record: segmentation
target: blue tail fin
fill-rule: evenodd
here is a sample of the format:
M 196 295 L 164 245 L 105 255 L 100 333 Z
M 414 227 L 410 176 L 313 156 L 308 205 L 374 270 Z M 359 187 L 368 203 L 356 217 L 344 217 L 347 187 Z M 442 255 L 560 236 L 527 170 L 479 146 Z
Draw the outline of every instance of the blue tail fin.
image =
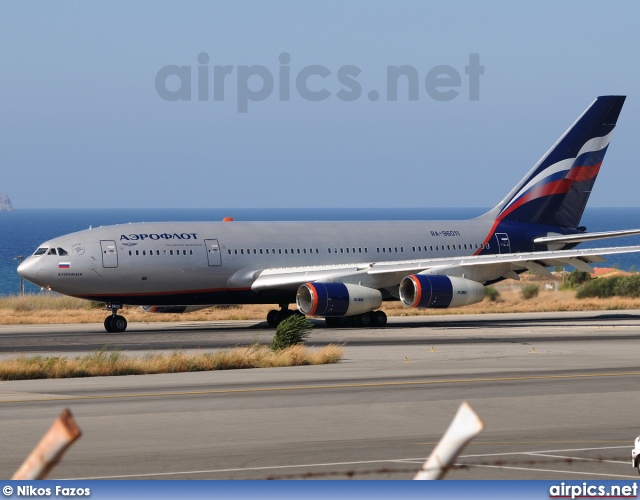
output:
M 626 96 L 603 96 L 597 98 L 508 195 L 495 207 L 482 217 L 491 217 L 499 221 L 516 221 L 572 228 L 577 228 L 601 165 Z

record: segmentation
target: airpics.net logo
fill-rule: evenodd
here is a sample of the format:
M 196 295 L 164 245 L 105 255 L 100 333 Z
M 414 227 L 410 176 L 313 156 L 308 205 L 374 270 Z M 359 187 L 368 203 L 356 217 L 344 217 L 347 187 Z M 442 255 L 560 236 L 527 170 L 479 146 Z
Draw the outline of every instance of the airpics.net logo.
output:
M 306 101 L 317 102 L 335 99 L 345 102 L 356 101 L 364 97 L 373 103 L 383 98 L 390 102 L 402 100 L 417 101 L 427 97 L 436 101 L 451 101 L 465 94 L 470 101 L 477 101 L 480 97 L 480 77 L 486 72 L 477 53 L 469 53 L 467 62 L 458 68 L 448 65 L 436 65 L 426 68 L 417 68 L 411 65 L 386 65 L 384 90 L 372 89 L 364 90 L 363 71 L 356 65 L 344 65 L 335 70 L 316 64 L 302 66 L 293 62 L 290 53 L 284 52 L 278 56 L 278 67 L 275 72 L 263 65 L 224 65 L 213 63 L 208 53 L 203 52 L 197 55 L 197 65 L 166 65 L 157 72 L 155 79 L 155 88 L 159 97 L 166 101 L 223 101 L 235 91 L 238 113 L 248 113 L 249 104 L 274 99 L 283 102 L 298 98 Z

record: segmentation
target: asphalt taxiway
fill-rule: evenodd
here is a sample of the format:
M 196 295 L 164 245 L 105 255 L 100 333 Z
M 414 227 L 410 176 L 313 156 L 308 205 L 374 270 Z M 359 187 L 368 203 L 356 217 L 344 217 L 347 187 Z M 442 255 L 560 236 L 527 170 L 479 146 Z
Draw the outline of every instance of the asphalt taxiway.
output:
M 207 479 L 250 478 L 411 478 L 446 429 L 460 402 L 467 399 L 484 421 L 487 429 L 467 447 L 448 477 L 456 479 L 637 479 L 629 457 L 634 438 L 640 433 L 638 413 L 640 406 L 640 311 L 391 318 L 386 329 L 326 329 L 318 322 L 308 344 L 342 343 L 346 355 L 338 365 L 122 377 L 0 382 L 0 419 L 3 454 L 0 475 L 9 478 L 63 408 L 70 408 L 84 434 L 49 477 L 53 478 L 188 478 Z M 124 334 L 106 334 L 99 325 L 0 326 L 0 355 L 76 355 L 104 347 L 126 351 L 215 349 L 268 341 L 274 333 L 263 322 L 244 322 L 132 324 Z

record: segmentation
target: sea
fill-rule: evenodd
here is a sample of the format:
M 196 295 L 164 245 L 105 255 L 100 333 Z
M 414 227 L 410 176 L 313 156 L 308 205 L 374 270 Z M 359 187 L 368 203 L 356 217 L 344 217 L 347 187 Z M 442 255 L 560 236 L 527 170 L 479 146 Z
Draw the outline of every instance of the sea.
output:
M 17 209 L 12 212 L 0 212 L 0 296 L 19 294 L 20 279 L 16 271 L 20 258 L 31 255 L 42 242 L 58 236 L 91 227 L 133 222 L 182 221 L 220 221 L 225 217 L 232 217 L 237 221 L 271 221 L 280 220 L 297 221 L 338 220 L 461 220 L 475 217 L 485 212 L 489 208 L 389 208 L 383 209 L 327 208 L 263 209 L 246 208 L 236 209 Z M 590 232 L 640 228 L 640 208 L 586 208 L 581 223 Z M 607 263 L 596 264 L 597 267 L 616 267 L 626 270 L 640 270 L 640 254 L 609 255 Z M 582 248 L 590 247 L 640 245 L 640 236 L 627 237 L 580 244 Z M 39 293 L 41 288 L 26 282 L 25 293 Z

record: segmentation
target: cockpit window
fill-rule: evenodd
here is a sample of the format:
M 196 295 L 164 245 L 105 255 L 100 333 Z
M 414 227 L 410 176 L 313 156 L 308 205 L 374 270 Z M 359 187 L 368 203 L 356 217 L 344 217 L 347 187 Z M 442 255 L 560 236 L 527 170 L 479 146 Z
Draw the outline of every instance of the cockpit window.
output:
M 67 251 L 63 249 L 58 247 L 57 249 L 59 257 L 60 256 L 68 255 L 68 253 Z
M 39 255 L 43 255 L 47 252 L 48 248 L 46 247 L 40 247 L 42 248 L 38 248 L 35 252 L 34 255 L 38 256 Z
M 48 253 L 48 255 L 57 255 L 56 250 L 55 248 L 51 248 Z

